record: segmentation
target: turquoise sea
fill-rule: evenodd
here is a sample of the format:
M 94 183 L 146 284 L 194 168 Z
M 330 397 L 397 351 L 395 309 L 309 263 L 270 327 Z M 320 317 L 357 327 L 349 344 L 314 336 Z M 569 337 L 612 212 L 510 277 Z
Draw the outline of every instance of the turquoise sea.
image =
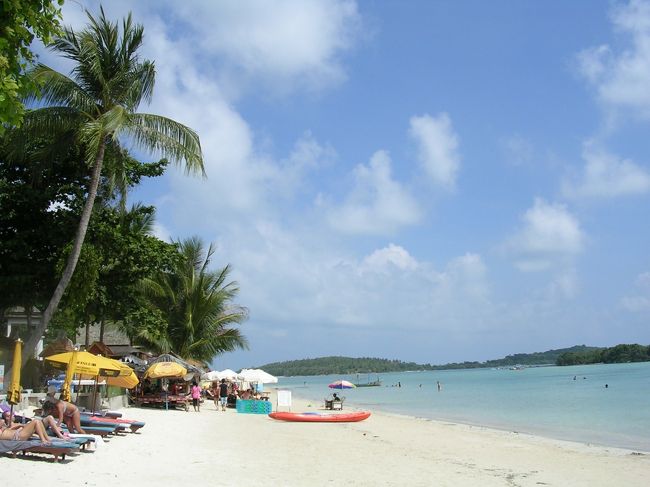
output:
M 382 386 L 335 391 L 345 396 L 350 407 L 396 413 L 432 419 L 443 420 L 539 435 L 547 437 L 650 452 L 650 363 L 629 363 L 625 364 L 605 364 L 565 367 L 537 367 L 518 370 L 502 369 L 473 369 L 379 374 Z M 375 380 L 377 375 L 285 377 L 279 379 L 278 388 L 292 390 L 293 395 L 313 401 L 315 405 L 321 405 L 325 396 L 333 392 L 326 385 L 338 379 L 360 382 Z M 441 383 L 442 389 L 438 392 L 437 381 Z

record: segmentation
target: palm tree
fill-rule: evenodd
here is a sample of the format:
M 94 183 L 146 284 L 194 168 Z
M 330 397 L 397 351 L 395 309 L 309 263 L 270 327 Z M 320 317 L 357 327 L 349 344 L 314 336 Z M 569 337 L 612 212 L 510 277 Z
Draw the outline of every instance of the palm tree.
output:
M 133 339 L 160 353 L 174 352 L 185 359 L 193 359 L 209 361 L 219 354 L 239 348 L 247 348 L 247 341 L 240 331 L 230 325 L 242 323 L 248 316 L 247 309 L 232 303 L 239 290 L 235 281 L 227 282 L 230 266 L 214 271 L 207 270 L 215 248 L 211 244 L 206 252 L 200 239 L 194 237 L 179 243 L 179 258 L 172 272 L 159 274 L 155 279 L 146 281 L 143 286 L 146 295 L 154 310 L 154 314 L 160 316 L 162 325 L 156 329 L 137 327 L 132 328 Z
M 130 13 L 122 22 L 122 29 L 106 19 L 104 12 L 100 7 L 100 16 L 96 20 L 88 11 L 89 25 L 78 34 L 66 27 L 62 36 L 54 41 L 52 49 L 75 63 L 70 78 L 40 63 L 32 72 L 33 79 L 43 85 L 41 103 L 45 106 L 26 114 L 24 126 L 27 134 L 60 132 L 74 129 L 79 144 L 85 148 L 85 163 L 90 170 L 91 178 L 79 224 L 64 271 L 44 313 L 40 324 L 26 343 L 23 364 L 32 354 L 58 306 L 75 270 L 89 223 L 102 172 L 106 150 L 120 151 L 120 141 L 126 138 L 146 150 L 159 153 L 173 162 L 184 165 L 187 172 L 197 172 L 205 176 L 199 137 L 193 130 L 171 119 L 158 115 L 135 112 L 141 103 L 150 101 L 154 87 L 155 73 L 154 63 L 147 60 L 141 61 L 137 52 L 143 41 L 143 27 L 139 24 L 133 24 Z

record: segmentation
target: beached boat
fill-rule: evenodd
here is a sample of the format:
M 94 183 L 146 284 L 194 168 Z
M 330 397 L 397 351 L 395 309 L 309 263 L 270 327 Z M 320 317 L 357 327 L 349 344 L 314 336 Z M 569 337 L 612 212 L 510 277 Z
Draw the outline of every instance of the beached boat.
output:
M 366 419 L 372 414 L 367 411 L 360 411 L 358 412 L 352 412 L 337 414 L 326 414 L 315 412 L 294 413 L 290 412 L 278 412 L 270 413 L 269 415 L 272 419 L 294 422 L 358 422 Z

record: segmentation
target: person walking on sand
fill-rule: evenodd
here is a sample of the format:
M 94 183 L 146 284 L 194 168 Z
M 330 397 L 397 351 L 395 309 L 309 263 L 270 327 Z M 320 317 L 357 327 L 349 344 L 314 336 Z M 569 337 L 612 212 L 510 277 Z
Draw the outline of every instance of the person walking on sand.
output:
M 191 394 L 193 402 L 194 411 L 196 412 L 200 412 L 200 407 L 201 389 L 198 385 L 196 381 L 193 381 L 191 389 Z
M 226 409 L 227 400 L 228 396 L 228 385 L 225 380 L 226 379 L 221 379 L 221 382 L 219 386 L 219 397 L 222 411 L 225 411 Z

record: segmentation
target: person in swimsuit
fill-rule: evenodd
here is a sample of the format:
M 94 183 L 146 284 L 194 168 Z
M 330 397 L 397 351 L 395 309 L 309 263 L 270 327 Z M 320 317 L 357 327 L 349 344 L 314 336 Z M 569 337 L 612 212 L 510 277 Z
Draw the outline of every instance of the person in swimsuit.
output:
M 26 441 L 30 439 L 35 433 L 43 443 L 47 445 L 51 444 L 51 439 L 47 434 L 44 426 L 41 420 L 35 419 L 25 424 L 15 423 L 8 425 L 0 422 L 0 439 L 5 440 Z
M 62 421 L 65 423 L 70 433 L 74 433 L 87 434 L 82 428 L 80 422 L 80 412 L 76 405 L 56 398 L 55 399 L 53 391 L 48 390 L 46 398 L 46 402 L 44 405 L 44 409 L 49 411 L 53 409 L 53 416 L 57 417 L 57 421 L 56 425 L 60 426 Z M 50 407 L 45 406 L 47 403 Z

